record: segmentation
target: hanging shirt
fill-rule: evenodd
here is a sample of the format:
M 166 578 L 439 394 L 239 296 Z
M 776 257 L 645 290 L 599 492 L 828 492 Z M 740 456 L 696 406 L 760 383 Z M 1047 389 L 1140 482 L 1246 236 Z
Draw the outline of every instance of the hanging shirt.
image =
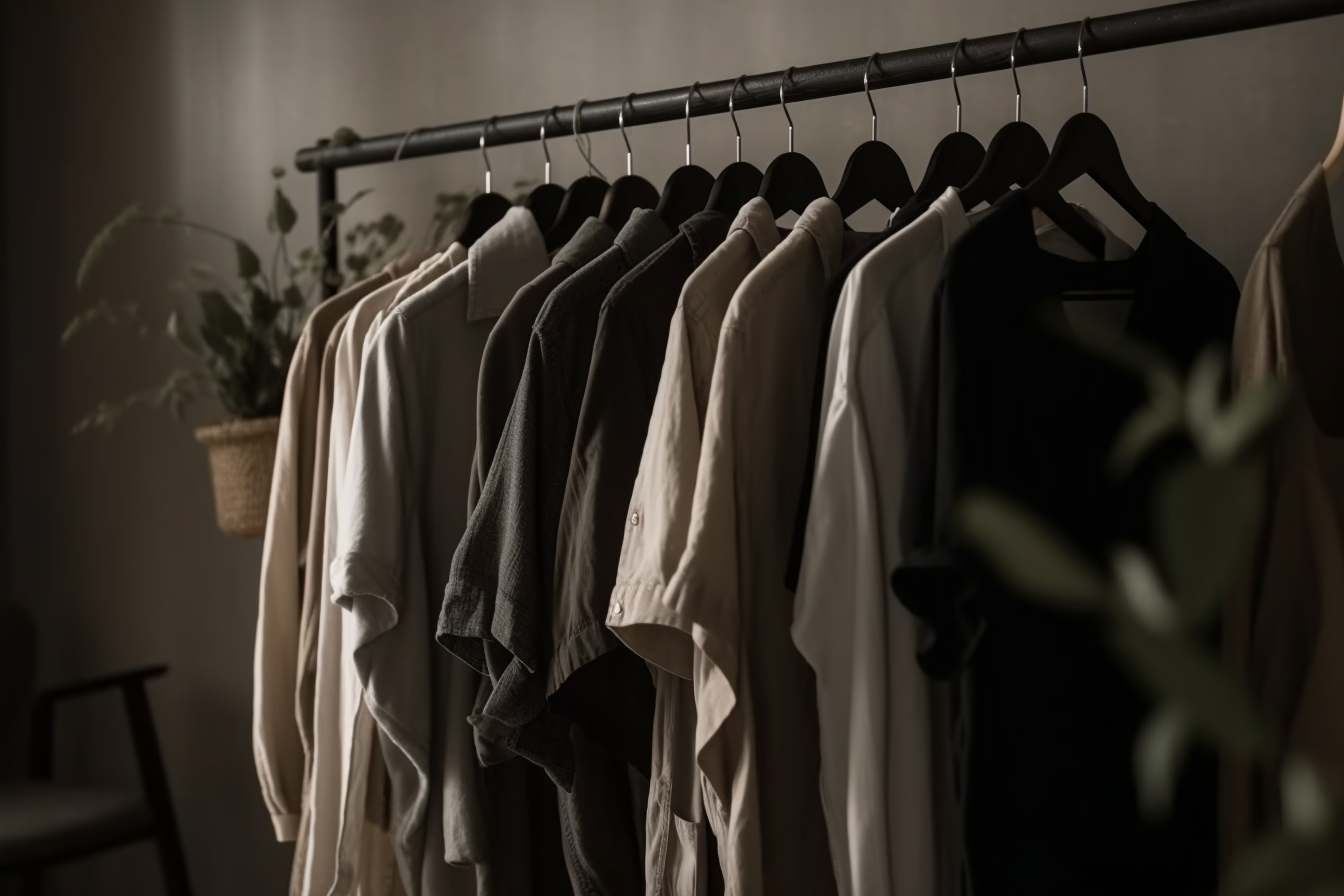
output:
M 1230 602 L 1224 628 L 1224 652 L 1246 678 L 1277 730 L 1285 734 L 1284 752 L 1308 757 L 1326 774 L 1344 775 L 1344 716 L 1339 698 L 1344 677 L 1344 438 L 1344 356 L 1337 342 L 1344 329 L 1344 268 L 1331 210 L 1339 197 L 1327 190 L 1325 172 L 1317 165 L 1293 197 L 1252 261 L 1238 312 L 1232 358 L 1233 383 L 1242 387 L 1271 376 L 1290 379 L 1301 397 L 1282 436 L 1275 443 L 1264 474 L 1264 517 L 1250 551 L 1250 562 Z M 1258 833 L 1281 822 L 1278 767 L 1251 768 L 1233 762 L 1224 769 L 1221 813 L 1225 859 L 1235 858 Z
M 556 539 L 569 464 L 602 302 L 622 276 L 672 237 L 668 229 L 652 210 L 636 210 L 615 238 L 614 245 L 554 290 L 536 318 L 522 379 L 483 492 L 454 557 L 438 625 L 438 643 L 492 679 L 495 687 L 481 713 L 509 733 L 507 747 L 544 767 L 563 791 L 560 801 L 567 864 L 577 892 L 627 893 L 642 890 L 642 842 L 630 811 L 647 785 L 631 780 L 627 762 L 604 754 L 582 731 L 570 731 L 569 720 L 552 713 L 546 704 Z M 488 643 L 492 639 L 509 652 L 507 666 L 490 669 Z
M 793 598 L 784 585 L 797 491 L 802 481 L 809 407 L 826 282 L 840 265 L 846 239 L 839 207 L 824 197 L 810 204 L 788 236 L 747 276 L 733 298 L 720 332 L 686 548 L 663 600 L 692 621 L 696 649 L 692 676 L 698 712 L 697 756 L 707 784 L 705 797 L 718 840 L 728 893 L 807 894 L 811 896 L 836 892 L 819 792 L 819 735 L 815 701 L 798 696 L 815 694 L 815 677 L 790 640 Z
M 1146 239 L 1133 257 L 1103 265 L 1053 255 L 1036 244 L 1030 201 L 1014 192 L 951 247 L 931 313 L 910 434 L 900 518 L 901 562 L 891 579 L 896 595 L 931 628 L 919 662 L 928 673 L 941 678 L 968 675 L 970 694 L 966 846 L 974 887 L 981 892 L 1083 893 L 1213 892 L 1214 824 L 1208 769 L 1191 768 L 1169 822 L 1152 825 L 1139 818 L 1133 775 L 1133 743 L 1150 703 L 1111 657 L 1097 621 L 1056 612 L 1010 594 L 972 567 L 951 533 L 957 500 L 969 485 L 1001 491 L 1049 520 L 1102 567 L 1114 542 L 1145 540 L 1147 485 L 1139 476 L 1119 484 L 1104 467 L 1120 427 L 1146 399 L 1142 382 L 1081 347 L 1066 334 L 1082 324 L 1076 303 L 1066 308 L 1057 291 L 1116 272 L 1136 288 L 1124 332 L 1157 347 L 1184 370 L 1207 344 L 1230 339 L 1237 298 L 1235 282 L 1155 205 Z
M 550 293 L 580 269 L 612 247 L 616 231 L 596 218 L 590 217 L 584 221 L 571 239 L 555 253 L 548 269 L 517 292 L 492 330 L 482 357 L 477 400 L 477 443 L 469 492 L 469 511 L 474 512 L 505 428 L 523 373 L 536 319 Z M 512 738 L 507 728 L 492 721 L 483 711 L 493 691 L 492 676 L 500 676 L 509 663 L 508 650 L 492 640 L 486 640 L 483 646 L 491 673 L 483 676 L 472 716 L 479 756 L 483 764 L 491 765 L 508 760 L 517 755 L 504 744 Z
M 325 558 L 334 548 L 339 521 L 339 485 L 332 480 L 343 468 L 351 424 L 363 334 L 378 309 L 393 301 L 398 293 L 423 281 L 439 258 L 428 260 L 412 275 L 373 292 L 356 304 L 339 322 L 324 354 L 318 416 L 327 418 L 324 438 L 318 441 L 312 506 L 314 514 L 308 545 L 308 568 L 315 571 L 305 582 L 305 610 L 312 615 L 304 620 L 298 685 L 301 702 L 306 691 L 312 695 L 312 758 L 307 795 L 301 820 L 291 884 L 293 896 L 323 896 L 331 891 L 343 865 L 348 868 L 343 890 L 358 881 L 382 877 L 390 854 L 380 843 L 371 843 L 368 855 L 363 849 L 363 821 L 368 813 L 368 783 L 371 775 L 379 782 L 383 774 L 367 744 L 374 738 L 360 689 L 343 651 L 343 617 L 330 602 L 330 577 L 317 571 L 326 569 Z
M 623 543 L 607 615 L 608 626 L 627 646 L 652 664 L 656 689 L 646 847 L 646 892 L 655 896 L 700 896 L 719 869 L 708 853 L 700 777 L 695 758 L 696 712 L 691 678 L 694 652 L 693 623 L 664 603 L 663 594 L 681 558 L 690 526 L 691 501 L 700 454 L 702 428 L 721 324 L 734 292 L 753 268 L 779 243 L 780 236 L 767 202 L 754 198 L 740 210 L 720 245 L 687 277 L 672 317 L 646 438 L 625 516 Z
M 472 245 L 467 262 L 392 308 L 368 351 L 361 376 L 342 499 L 349 498 L 350 513 L 343 518 L 338 552 L 330 567 L 335 602 L 349 613 L 354 665 L 378 733 L 391 779 L 393 834 L 408 894 L 436 893 L 463 881 L 448 865 L 477 865 L 486 859 L 479 778 L 468 717 L 476 690 L 476 675 L 431 648 L 429 588 L 448 577 L 449 546 L 462 534 L 475 439 L 474 410 L 480 356 L 492 325 L 514 293 L 547 265 L 543 238 L 530 212 L 516 207 Z
M 731 221 L 718 212 L 692 214 L 674 237 L 619 280 L 603 301 L 570 461 L 557 538 L 552 629 L 554 645 L 548 687 L 552 705 L 610 750 L 648 773 L 654 692 L 642 662 L 606 628 L 607 607 L 615 580 L 628 504 L 646 437 L 673 314 L 684 283 L 696 266 L 722 242 Z
M 301 704 L 297 689 L 305 552 L 308 537 L 316 444 L 321 437 L 318 409 L 321 364 L 326 343 L 338 320 L 364 296 L 391 281 L 389 273 L 380 272 L 316 307 L 305 322 L 294 351 L 286 382 L 279 426 L 263 549 L 254 663 L 253 746 L 260 785 L 279 842 L 296 840 L 303 799 L 305 775 L 311 753 L 311 703 Z

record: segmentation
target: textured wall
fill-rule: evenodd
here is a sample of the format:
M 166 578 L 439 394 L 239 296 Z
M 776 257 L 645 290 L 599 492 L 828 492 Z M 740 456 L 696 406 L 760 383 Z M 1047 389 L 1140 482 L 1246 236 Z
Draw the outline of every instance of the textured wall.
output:
M 270 166 L 340 124 L 370 134 L 817 62 L 1137 8 L 1135 0 L 905 0 L 635 3 L 610 0 L 493 3 L 329 0 L 52 0 L 6 6 L 6 292 L 8 299 L 10 585 L 33 609 L 44 634 L 44 678 L 50 681 L 141 662 L 167 661 L 173 673 L 153 689 L 187 848 L 200 894 L 279 894 L 285 887 L 289 849 L 274 844 L 254 780 L 249 737 L 252 641 L 259 545 L 226 540 L 214 531 L 204 456 L 186 430 L 158 417 L 139 416 L 110 439 L 67 437 L 68 426 L 96 401 L 149 382 L 168 368 L 172 352 L 127 333 L 93 337 L 76 350 L 59 350 L 57 333 L 80 302 L 71 289 L 78 253 L 97 227 L 133 199 L 178 206 L 227 228 L 261 238 Z M 1344 73 L 1338 63 L 1344 20 L 1332 20 L 1097 58 L 1090 63 L 1093 108 L 1112 124 L 1137 183 L 1240 278 L 1261 235 L 1335 133 Z M 341 188 L 376 187 L 370 210 L 394 209 L 414 223 L 426 220 L 434 191 L 478 184 L 479 157 L 470 154 L 345 173 Z M 100 273 L 98 292 L 156 303 L 187 260 L 214 255 L 214 245 L 158 233 L 129 240 Z M 951 91 L 945 82 L 876 93 L 884 137 L 897 148 L 917 181 L 931 147 L 952 125 Z M 78 706 L 63 726 L 62 771 L 77 779 L 133 780 L 116 703 Z M 799 144 L 833 185 L 852 146 L 867 137 L 868 119 L 861 95 L 792 106 Z M 151 849 L 139 846 L 59 873 L 57 893 L 158 893 Z M 1080 102 L 1076 66 L 1063 63 L 1021 71 L 1026 117 L 1049 138 Z M 1012 113 L 1011 79 L 1004 73 L 963 79 L 967 129 L 986 141 Z M 657 181 L 681 161 L 680 123 L 632 130 L 637 170 Z M 747 157 L 762 167 L 784 146 L 783 117 L 764 108 L 741 114 Z M 695 121 L 696 161 L 713 171 L 732 159 L 732 131 L 725 117 Z M 500 183 L 541 174 L 538 147 L 517 145 L 491 154 Z M 596 137 L 597 162 L 611 175 L 624 165 L 618 135 Z M 568 139 L 552 144 L 558 181 L 582 172 Z M 286 181 L 311 231 L 312 178 L 291 175 Z M 1076 193 L 1129 235 L 1135 231 L 1113 208 L 1085 188 Z

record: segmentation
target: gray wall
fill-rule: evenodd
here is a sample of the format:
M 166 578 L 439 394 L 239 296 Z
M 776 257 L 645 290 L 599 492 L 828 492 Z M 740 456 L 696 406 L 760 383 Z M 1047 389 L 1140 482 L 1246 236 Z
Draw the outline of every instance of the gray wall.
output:
M 200 894 L 281 893 L 287 880 L 288 848 L 274 845 L 254 779 L 249 739 L 251 660 L 259 545 L 227 540 L 215 532 L 204 456 L 185 428 L 142 414 L 111 438 L 69 438 L 67 428 L 95 402 L 150 382 L 172 363 L 169 349 L 126 333 L 91 337 L 76 348 L 58 349 L 57 333 L 81 303 L 71 287 L 79 253 L 96 228 L 132 200 L 182 207 L 215 224 L 261 240 L 270 166 L 341 124 L 371 134 L 816 62 L 1138 8 L 1136 0 L 905 0 L 638 3 L 613 0 L 493 3 L 329 0 L 49 0 L 5 9 L 6 256 L 10 551 L 9 585 L 35 612 L 44 636 L 43 680 L 52 681 L 149 661 L 168 661 L 173 673 L 153 689 L 190 860 Z M 1344 20 L 1331 20 L 1099 58 L 1090 63 L 1094 110 L 1111 122 L 1138 184 L 1240 278 L 1261 235 L 1334 135 L 1344 83 Z M 189 259 L 227 261 L 212 243 L 149 233 L 127 241 L 102 269 L 97 292 L 156 304 Z M 434 191 L 478 184 L 479 158 L 470 154 L 344 174 L 342 189 L 377 188 L 368 210 L 392 209 L 416 223 L 426 220 Z M 952 124 L 951 92 L 946 82 L 877 93 L 883 131 L 918 180 L 931 146 Z M 116 704 L 78 706 L 62 726 L 61 771 L 79 780 L 133 780 Z M 851 147 L 867 136 L 866 106 L 855 96 L 793 106 L 799 150 L 812 156 L 833 186 Z M 151 849 L 136 847 L 59 873 L 57 893 L 158 893 Z M 1076 66 L 1060 64 L 1022 71 L 1026 117 L 1049 137 L 1080 102 Z M 964 79 L 967 128 L 985 140 L 1012 114 L 1011 80 L 1006 73 Z M 637 170 L 656 181 L 681 162 L 680 124 L 672 123 L 632 131 Z M 783 147 L 783 120 L 774 109 L 743 113 L 746 156 L 762 166 Z M 718 117 L 695 122 L 697 161 L 714 171 L 732 158 L 731 127 Z M 540 175 L 538 147 L 520 145 L 491 154 L 501 183 Z M 617 134 L 596 137 L 597 162 L 611 175 L 623 165 Z M 312 179 L 291 174 L 287 181 L 311 234 Z M 552 145 L 561 182 L 582 173 L 572 142 Z M 1133 235 L 1123 216 L 1084 187 L 1076 195 Z

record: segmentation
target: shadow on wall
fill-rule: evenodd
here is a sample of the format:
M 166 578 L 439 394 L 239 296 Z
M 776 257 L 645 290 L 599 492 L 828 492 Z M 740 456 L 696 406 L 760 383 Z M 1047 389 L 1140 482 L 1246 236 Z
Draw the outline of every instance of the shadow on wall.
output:
M 6 210 L 10 231 L 5 268 L 10 336 L 5 353 L 10 385 L 10 520 L 12 568 L 6 571 L 14 596 L 32 610 L 42 641 L 40 682 L 55 683 L 146 663 L 166 662 L 170 675 L 149 686 L 196 893 L 279 893 L 288 877 L 289 848 L 276 846 L 255 782 L 250 744 L 251 664 L 259 543 L 230 541 L 215 530 L 206 459 L 188 429 L 162 417 L 137 412 L 111 437 L 68 435 L 71 424 L 102 399 L 118 397 L 156 381 L 168 366 L 167 347 L 129 331 L 89 333 L 69 351 L 58 346 L 62 327 L 92 296 L 156 304 L 169 299 L 164 286 L 202 253 L 202 245 L 162 231 L 131 236 L 108 257 L 86 298 L 74 295 L 74 272 L 88 238 L 130 201 L 141 197 L 149 207 L 174 204 L 175 107 L 172 101 L 174 19 L 183 4 L 154 0 L 109 4 L 91 0 L 57 0 L 45 4 L 6 4 Z M 58 719 L 56 777 L 73 782 L 136 787 L 138 783 L 122 709 L 113 697 L 71 705 Z M 47 876 L 50 894 L 159 893 L 162 888 L 153 846 L 139 845 L 67 866 Z

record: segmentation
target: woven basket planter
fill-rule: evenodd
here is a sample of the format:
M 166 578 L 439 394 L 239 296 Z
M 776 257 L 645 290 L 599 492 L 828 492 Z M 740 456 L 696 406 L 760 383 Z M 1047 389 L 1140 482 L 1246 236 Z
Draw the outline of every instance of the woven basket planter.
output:
M 279 425 L 278 416 L 258 419 L 233 421 L 201 427 L 195 431 L 196 439 L 208 448 L 214 491 L 218 526 L 223 533 L 231 537 L 254 538 L 263 536 L 266 528 L 269 499 Z

